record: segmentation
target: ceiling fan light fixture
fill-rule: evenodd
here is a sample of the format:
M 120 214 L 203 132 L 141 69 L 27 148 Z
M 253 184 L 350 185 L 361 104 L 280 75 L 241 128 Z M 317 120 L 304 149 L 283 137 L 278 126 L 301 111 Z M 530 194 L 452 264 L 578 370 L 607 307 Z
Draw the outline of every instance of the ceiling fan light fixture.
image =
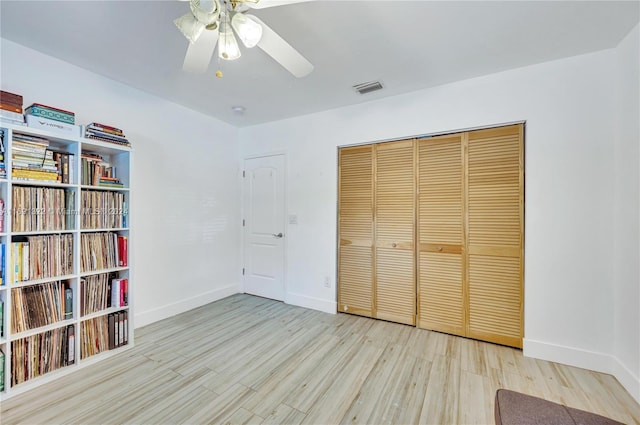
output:
M 218 53 L 220 58 L 226 60 L 234 60 L 239 58 L 241 54 L 237 41 L 229 24 L 229 20 L 228 15 L 225 14 L 223 18 L 221 18 L 220 25 L 220 31 L 218 45 Z
M 242 13 L 236 13 L 231 20 L 231 25 L 238 35 L 243 44 L 248 48 L 254 47 L 258 44 L 262 37 L 263 29 L 261 25 Z
M 176 26 L 187 39 L 192 43 L 196 42 L 204 30 L 205 29 L 205 25 L 196 19 L 191 13 L 187 13 L 173 21 Z

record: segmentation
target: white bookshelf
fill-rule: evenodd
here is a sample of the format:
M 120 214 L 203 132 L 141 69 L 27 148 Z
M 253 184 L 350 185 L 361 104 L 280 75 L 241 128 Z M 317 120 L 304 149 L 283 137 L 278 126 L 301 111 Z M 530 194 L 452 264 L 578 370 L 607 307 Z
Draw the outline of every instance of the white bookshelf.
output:
M 136 283 L 131 280 L 131 231 L 129 226 L 131 190 L 131 167 L 132 151 L 129 147 L 78 137 L 64 135 L 9 123 L 0 119 L 0 128 L 4 130 L 6 179 L 0 179 L 0 197 L 4 202 L 4 227 L 0 233 L 0 241 L 5 247 L 4 266 L 5 278 L 0 288 L 0 298 L 4 303 L 0 348 L 4 354 L 4 389 L 0 394 L 2 400 L 48 382 L 85 366 L 107 358 L 134 346 L 133 307 L 133 287 Z M 56 230 L 44 230 L 14 231 L 14 203 L 12 197 L 16 186 L 36 188 L 58 188 L 66 190 L 65 196 L 73 196 L 75 209 L 71 228 Z M 72 351 L 74 362 L 20 383 L 14 384 L 12 365 L 12 347 L 22 339 L 68 327 L 73 327 L 75 339 Z M 12 173 L 12 146 L 15 132 L 49 139 L 51 150 L 72 154 L 75 159 L 72 172 L 73 180 L 67 184 L 14 179 Z M 12 243 L 24 241 L 27 237 L 64 235 L 73 239 L 72 258 L 72 273 L 23 281 L 16 280 L 13 272 Z M 33 286 L 59 281 L 66 283 L 73 291 L 72 316 L 44 326 L 13 332 L 12 321 L 12 291 L 24 291 Z M 105 234 L 117 241 L 117 237 L 127 237 L 127 264 L 101 269 L 90 268 L 86 270 L 81 269 L 81 241 L 84 236 L 89 236 L 94 233 Z M 110 306 L 82 315 L 81 304 L 81 288 L 85 279 L 105 273 L 107 283 L 113 278 L 128 279 L 127 304 L 122 306 Z M 91 321 L 104 319 L 108 321 L 108 315 L 125 311 L 128 315 L 126 328 L 127 344 L 110 349 L 105 345 L 90 355 L 81 356 L 83 340 L 82 329 Z M 82 225 L 83 194 L 93 193 L 120 201 L 124 200 L 124 207 L 119 209 L 109 208 L 107 214 L 118 214 L 120 222 L 114 223 L 113 227 Z M 85 152 L 99 155 L 116 169 L 116 177 L 124 184 L 123 188 L 90 185 L 83 181 L 81 156 Z

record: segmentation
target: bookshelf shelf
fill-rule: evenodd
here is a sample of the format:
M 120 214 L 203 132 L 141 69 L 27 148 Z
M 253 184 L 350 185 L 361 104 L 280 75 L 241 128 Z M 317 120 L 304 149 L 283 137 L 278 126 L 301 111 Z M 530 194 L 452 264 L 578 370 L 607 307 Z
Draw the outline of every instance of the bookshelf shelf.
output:
M 0 120 L 2 140 L 0 162 L 6 171 L 6 178 L 0 178 L 0 211 L 4 232 L 0 232 L 0 266 L 4 284 L 0 286 L 0 325 L 4 334 L 0 339 L 0 372 L 4 372 L 4 380 L 0 380 L 0 401 L 41 385 L 87 365 L 133 347 L 133 319 L 132 280 L 129 243 L 131 235 L 128 221 L 130 209 L 130 165 L 133 152 L 130 147 L 81 137 L 45 131 Z M 98 270 L 82 271 L 83 264 L 100 267 L 127 264 Z M 120 335 L 123 340 L 108 346 L 103 343 L 114 335 Z M 18 279 L 41 276 L 56 273 L 61 275 L 23 281 Z M 94 183 L 121 184 L 125 187 L 99 186 Z M 100 295 L 102 304 L 88 303 Z M 42 358 L 32 358 L 32 352 L 42 352 Z M 65 227 L 60 230 L 32 230 L 58 227 Z M 26 330 L 30 326 L 39 325 L 49 322 L 53 323 Z M 101 246 L 102 236 L 110 243 Z
M 25 281 L 12 282 L 10 286 L 12 289 L 17 288 L 36 285 L 39 284 L 57 281 L 72 280 L 78 276 L 74 274 L 68 274 L 64 275 L 44 278 Z
M 74 325 L 77 321 L 74 319 L 66 319 L 68 320 L 59 321 L 48 325 L 25 331 L 18 333 L 12 334 L 9 340 L 13 341 L 28 337 L 42 333 L 51 330 L 65 327 L 69 325 Z
M 110 191 L 121 192 L 125 192 L 129 191 L 129 187 L 121 187 L 123 188 L 117 187 L 98 186 L 96 185 L 81 185 L 81 189 L 88 190 L 95 190 Z
M 80 318 L 81 321 L 85 321 L 91 319 L 124 310 L 128 310 L 130 306 L 122 306 L 118 307 L 110 307 L 106 309 L 96 312 L 85 315 Z
M 23 180 L 19 179 L 13 179 L 11 183 L 15 186 L 32 186 L 43 187 L 66 188 L 77 188 L 77 185 L 73 184 L 69 184 L 50 181 Z M 0 122 L 0 126 L 2 125 Z
M 18 232 L 12 232 L 12 236 L 29 236 L 44 235 L 67 234 L 75 233 L 78 231 L 74 229 L 75 230 L 46 230 L 40 231 Z
M 116 272 L 121 272 L 129 270 L 129 269 L 128 265 L 127 267 L 119 267 L 103 269 L 98 270 L 81 272 L 79 276 L 84 277 L 99 274 L 111 273 Z
M 84 228 L 79 231 L 82 233 L 86 233 L 107 232 L 125 232 L 129 231 L 129 227 L 122 227 L 120 228 L 100 228 L 94 229 Z

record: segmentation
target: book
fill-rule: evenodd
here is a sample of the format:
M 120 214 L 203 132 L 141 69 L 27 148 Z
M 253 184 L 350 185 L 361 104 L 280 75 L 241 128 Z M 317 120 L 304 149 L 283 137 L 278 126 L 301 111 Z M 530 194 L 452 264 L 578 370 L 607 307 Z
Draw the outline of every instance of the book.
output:
M 2 109 L 0 109 L 0 118 L 4 118 L 15 121 L 21 123 L 23 123 L 25 120 L 24 116 L 20 113 L 9 111 Z
M 108 348 L 113 350 L 116 346 L 115 341 L 115 315 L 116 314 L 112 313 L 108 315 Z
M 39 103 L 34 103 L 30 106 L 36 106 L 42 108 L 56 111 L 62 113 L 70 115 L 75 116 L 75 113 L 73 112 L 62 109 L 55 107 L 50 106 Z
M 3 337 L 4 335 L 4 301 L 2 300 L 0 300 L 0 337 Z
M 1 348 L 0 351 L 0 392 L 4 391 L 5 373 L 5 369 L 4 371 L 5 365 L 5 355 Z
M 121 291 L 120 286 L 121 280 L 119 279 L 113 279 L 111 285 L 111 302 L 110 306 L 113 307 L 120 307 L 121 295 L 120 296 Z
M 128 304 L 128 280 L 127 278 L 123 278 L 122 280 L 121 278 L 121 306 L 127 306 Z
M 124 313 L 125 312 L 121 311 L 117 313 L 118 315 L 118 346 L 120 346 L 124 345 Z
M 20 114 L 24 113 L 23 112 L 22 107 L 14 104 L 8 103 L 4 103 L 0 101 L 0 109 Z
M 69 325 L 67 328 L 68 342 L 67 360 L 66 365 L 75 364 L 75 329 L 73 325 Z
M 65 320 L 71 319 L 73 315 L 73 292 L 71 288 L 67 286 L 64 290 L 64 316 Z
M 62 122 L 43 117 L 28 114 L 25 116 L 28 126 L 33 128 L 61 133 L 67 136 L 78 137 L 80 134 L 80 126 L 74 125 L 70 123 Z M 0 113 L 6 112 L 1 110 L 0 109 Z
M 90 123 L 86 126 L 90 128 L 94 128 L 111 131 L 121 134 L 123 134 L 123 130 L 120 129 L 115 127 L 110 126 L 95 122 Z
M 6 254 L 6 244 L 1 242 L 0 247 L 0 262 L 1 260 L 0 269 L 0 286 L 5 285 L 7 281 L 6 280 L 5 266 Z
M 122 312 L 123 316 L 123 335 L 124 333 L 123 340 L 123 345 L 126 345 L 128 342 L 128 311 L 124 311 Z
M 41 106 L 35 104 L 28 107 L 24 111 L 26 115 L 30 115 L 49 119 L 73 125 L 75 122 L 75 116 L 71 113 L 62 112 L 62 111 Z
M 118 238 L 118 262 L 120 267 L 128 267 L 128 237 L 119 235 Z
M 3 103 L 7 103 L 22 106 L 23 104 L 23 96 L 5 91 L 0 90 L 0 102 Z

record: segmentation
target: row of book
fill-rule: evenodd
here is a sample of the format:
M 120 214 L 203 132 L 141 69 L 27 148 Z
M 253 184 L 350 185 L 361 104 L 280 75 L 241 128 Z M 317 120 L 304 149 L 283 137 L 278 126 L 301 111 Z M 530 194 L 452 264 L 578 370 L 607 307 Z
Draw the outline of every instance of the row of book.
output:
M 5 91 L 0 91 L 0 118 L 13 124 L 24 125 L 26 114 L 27 122 L 30 126 L 43 127 L 43 124 L 36 125 L 36 121 L 44 122 L 45 128 L 50 127 L 58 128 L 66 126 L 66 128 L 75 125 L 75 113 L 67 110 L 39 103 L 33 103 L 23 111 L 24 101 L 23 96 Z M 85 126 L 84 136 L 87 138 L 126 146 L 130 146 L 130 143 L 125 136 L 123 130 L 115 127 L 95 122 L 93 122 Z M 56 126 L 56 122 L 61 124 Z
M 24 237 L 22 241 L 16 241 L 11 243 L 11 251 L 13 282 L 20 282 L 52 277 L 69 275 L 73 273 L 73 235 L 69 234 L 55 234 L 51 235 L 32 236 Z
M 22 115 L 23 109 L 23 96 L 5 91 L 0 90 L 0 118 L 8 122 L 15 124 L 24 125 L 24 116 Z
M 61 230 L 71 230 L 75 228 L 75 193 L 69 190 L 55 188 L 39 187 L 13 186 L 12 228 L 14 232 L 50 231 Z
M 43 137 L 14 132 L 12 148 L 12 178 L 19 180 L 35 181 L 56 182 L 71 184 L 76 182 L 76 159 L 74 154 L 66 152 L 59 152 L 50 148 L 50 141 Z M 115 176 L 115 168 L 100 155 L 94 153 L 86 152 L 81 155 L 82 172 L 81 177 L 81 184 L 122 188 L 124 184 Z M 6 169 L 4 175 L 6 179 Z
M 87 320 L 81 323 L 81 339 L 80 343 L 81 355 L 81 360 L 104 351 L 114 349 L 128 344 L 128 312 L 125 310 Z
M 98 274 L 85 277 L 81 279 L 80 293 L 81 315 L 83 316 L 114 307 L 122 307 L 128 305 L 128 278 L 118 278 L 111 274 Z
M 130 146 L 130 143 L 125 136 L 123 130 L 110 126 L 94 122 L 92 122 L 85 127 L 85 137 L 91 139 L 99 140 L 104 142 L 113 143 L 125 146 Z
M 73 292 L 69 282 L 56 281 L 12 289 L 11 294 L 12 307 L 11 324 L 12 333 L 18 333 L 37 328 L 72 318 L 73 310 Z
M 16 340 L 11 342 L 11 386 L 14 386 L 52 371 L 75 363 L 75 328 L 72 324 L 64 327 L 58 328 Z
M 127 225 L 127 212 L 125 198 L 125 194 L 118 192 L 90 191 L 83 191 L 81 195 L 81 228 L 87 229 L 125 228 Z
M 87 185 L 107 187 L 121 188 L 125 186 L 116 175 L 115 167 L 108 162 L 100 155 L 92 153 L 83 153 L 81 157 L 81 162 L 82 168 L 81 172 L 82 179 L 81 181 L 83 185 Z
M 81 235 L 81 251 L 80 256 L 82 272 L 94 271 L 118 267 L 126 267 L 128 264 L 128 238 L 113 232 L 103 232 L 99 233 L 86 233 Z
M 56 182 L 63 182 L 63 174 L 66 178 L 67 182 L 71 180 L 69 174 L 74 168 L 74 156 L 71 154 L 55 152 L 49 148 L 50 142 L 47 138 L 15 132 L 13 136 L 12 151 L 12 178 L 18 180 Z

